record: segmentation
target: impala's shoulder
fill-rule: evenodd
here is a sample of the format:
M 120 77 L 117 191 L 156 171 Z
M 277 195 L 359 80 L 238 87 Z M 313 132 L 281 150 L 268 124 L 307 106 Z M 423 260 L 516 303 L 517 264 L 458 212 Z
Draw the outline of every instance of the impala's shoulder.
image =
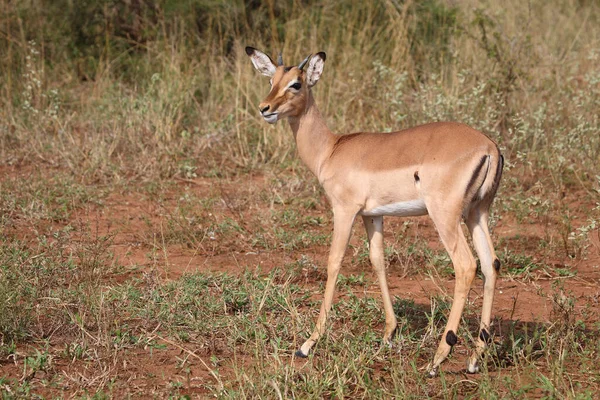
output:
M 358 139 L 360 139 L 363 134 L 361 131 L 357 133 L 345 134 L 339 134 L 334 136 L 334 141 L 329 158 L 333 157 L 348 143 L 356 141 Z

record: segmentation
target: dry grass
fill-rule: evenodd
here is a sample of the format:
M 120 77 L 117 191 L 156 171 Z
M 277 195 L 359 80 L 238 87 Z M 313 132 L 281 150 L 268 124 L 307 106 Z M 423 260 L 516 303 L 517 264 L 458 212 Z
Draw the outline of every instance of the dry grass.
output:
M 219 166 L 225 159 L 229 165 L 250 168 L 287 163 L 293 160 L 293 143 L 284 124 L 272 130 L 255 117 L 255 105 L 265 92 L 266 85 L 250 68 L 241 48 L 248 43 L 272 52 L 282 50 L 288 63 L 297 62 L 310 52 L 322 49 L 329 53 L 325 82 L 316 89 L 318 101 L 336 132 L 398 129 L 427 121 L 449 119 L 467 122 L 498 139 L 513 164 L 521 157 L 537 171 L 550 169 L 554 179 L 562 180 L 571 173 L 584 182 L 592 178 L 600 147 L 593 133 L 598 131 L 598 7 L 592 2 L 549 5 L 545 2 L 516 2 L 504 5 L 477 3 L 459 6 L 434 0 L 419 3 L 386 1 L 361 4 L 342 2 L 327 5 L 280 3 L 273 11 L 267 6 L 245 6 L 239 1 L 226 6 L 195 3 L 178 8 L 166 0 L 153 9 L 142 2 L 112 6 L 69 6 L 63 15 L 31 5 L 2 2 L 2 67 L 2 154 L 7 163 L 39 161 L 83 172 L 90 179 L 165 178 L 189 172 L 189 168 Z M 71 18 L 77 11 L 96 22 L 101 16 L 112 23 L 89 32 L 81 29 Z M 78 35 L 66 46 L 66 34 Z M 118 11 L 132 13 L 128 18 L 119 18 Z M 195 28 L 193 16 L 205 24 Z

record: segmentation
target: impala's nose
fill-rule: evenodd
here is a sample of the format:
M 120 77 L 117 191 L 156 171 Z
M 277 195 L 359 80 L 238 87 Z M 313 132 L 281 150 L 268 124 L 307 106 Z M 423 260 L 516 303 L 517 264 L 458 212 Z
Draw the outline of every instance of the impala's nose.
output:
M 270 106 L 271 105 L 267 105 L 261 104 L 259 105 L 259 109 L 261 113 L 262 114 L 263 114 L 269 110 Z

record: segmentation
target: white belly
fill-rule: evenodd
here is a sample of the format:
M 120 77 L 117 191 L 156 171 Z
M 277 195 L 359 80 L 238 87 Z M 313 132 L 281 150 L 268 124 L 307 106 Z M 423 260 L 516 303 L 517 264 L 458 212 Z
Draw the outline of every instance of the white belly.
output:
M 388 204 L 380 206 L 367 210 L 362 210 L 361 215 L 368 216 L 415 216 L 426 215 L 428 212 L 423 200 L 417 199 L 419 200 L 413 200 Z

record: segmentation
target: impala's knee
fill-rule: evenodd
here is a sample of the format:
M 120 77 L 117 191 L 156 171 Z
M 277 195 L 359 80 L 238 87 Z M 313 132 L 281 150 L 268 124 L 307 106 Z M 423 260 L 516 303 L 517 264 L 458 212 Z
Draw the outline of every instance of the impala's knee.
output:
M 341 261 L 339 261 L 334 259 L 330 259 L 327 269 L 328 278 L 335 279 L 339 273 L 341 269 Z
M 373 268 L 377 270 L 378 269 L 384 266 L 384 257 L 378 253 L 377 254 L 371 253 L 370 256 L 370 260 Z
M 489 287 L 488 286 L 493 288 L 500 269 L 500 262 L 495 257 L 494 261 L 489 261 L 486 263 L 482 262 L 481 267 L 481 271 L 483 274 L 485 287 Z
M 477 272 L 477 266 L 474 260 L 471 266 L 468 270 L 466 274 L 466 276 L 469 285 L 472 283 L 476 276 Z
M 471 285 L 476 276 L 477 268 L 476 264 L 473 259 L 473 262 L 468 263 L 466 267 L 462 269 L 460 275 L 456 273 L 456 279 L 462 281 L 462 283 L 468 287 Z

